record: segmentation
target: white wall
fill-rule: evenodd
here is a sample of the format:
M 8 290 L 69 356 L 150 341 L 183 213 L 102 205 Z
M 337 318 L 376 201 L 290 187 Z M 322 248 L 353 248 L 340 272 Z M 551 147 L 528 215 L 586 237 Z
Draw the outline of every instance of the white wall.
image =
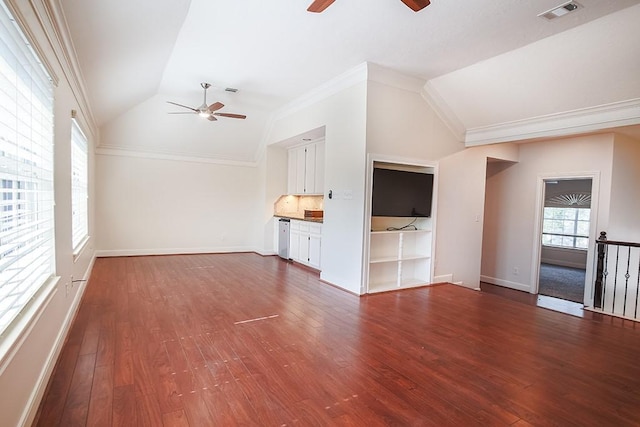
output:
M 535 248 L 540 247 L 533 242 L 540 238 L 535 235 L 538 188 L 539 181 L 544 178 L 582 176 L 586 173 L 595 173 L 599 178 L 599 184 L 594 180 L 593 196 L 598 199 L 598 204 L 592 203 L 592 214 L 597 215 L 596 230 L 606 230 L 609 220 L 609 211 L 613 146 L 613 134 L 605 134 L 570 138 L 523 144 L 519 145 L 519 161 L 511 166 L 498 171 L 487 179 L 487 192 L 494 204 L 491 208 L 494 215 L 485 215 L 485 226 L 484 241 L 482 247 L 482 272 L 483 280 L 526 291 L 532 291 L 532 268 L 538 268 L 532 262 Z
M 259 235 L 259 190 L 261 185 L 256 167 L 144 158 L 114 155 L 97 155 L 96 177 L 98 241 L 101 255 L 152 254 L 243 251 L 252 251 L 258 249 Z
M 396 157 L 417 162 L 434 161 L 464 149 L 464 145 L 458 141 L 429 105 L 422 97 L 418 91 L 413 91 L 396 87 L 369 79 L 367 98 L 367 153 Z
M 436 234 L 435 274 L 434 281 L 450 281 L 472 288 L 478 288 L 480 279 L 480 265 L 482 250 L 484 216 L 485 182 L 488 157 L 512 162 L 518 160 L 518 146 L 514 144 L 498 144 L 494 145 L 469 148 L 440 160 L 439 165 L 438 212 Z
M 321 254 L 322 264 L 321 279 L 354 293 L 361 293 L 364 214 L 364 203 L 366 156 L 366 108 L 367 88 L 366 81 L 362 81 L 314 103 L 301 106 L 284 115 L 274 122 L 267 140 L 268 146 L 325 125 L 325 182 L 324 217 Z M 334 197 L 330 200 L 327 196 L 328 190 L 332 190 Z M 267 200 L 267 208 L 272 202 Z
M 613 163 L 611 189 L 611 198 L 609 228 L 601 231 L 607 231 L 608 239 L 636 242 L 640 242 L 640 227 L 638 221 L 638 217 L 640 210 L 640 142 L 625 136 L 616 134 L 614 139 L 613 150 Z
M 255 154 L 260 141 L 255 138 L 265 126 L 268 113 L 255 111 L 245 120 L 222 118 L 214 122 L 202 119 L 195 114 L 167 114 L 171 112 L 186 111 L 178 107 L 170 105 L 165 101 L 172 100 L 188 105 L 202 102 L 201 93 L 196 93 L 194 98 L 189 97 L 161 94 L 156 95 L 140 103 L 101 127 L 101 148 L 117 148 L 150 153 L 162 153 L 174 155 L 190 156 L 251 162 L 255 162 Z M 211 89 L 208 99 L 222 100 L 226 103 L 227 95 Z M 235 107 L 232 111 L 226 107 L 221 111 L 243 113 L 243 108 L 235 103 Z
M 587 251 L 569 248 L 565 248 L 549 246 L 541 246 L 541 253 L 540 257 L 541 263 L 563 266 L 567 267 L 585 269 L 587 265 Z
M 260 222 L 262 225 L 262 244 L 261 253 L 265 254 L 273 254 L 277 252 L 277 243 L 274 239 L 274 227 L 276 227 L 276 223 L 273 217 L 274 211 L 274 205 L 280 196 L 287 193 L 287 179 L 288 167 L 287 150 L 282 147 L 272 145 L 267 147 L 259 163 L 259 169 L 260 179 L 264 184 L 261 188 L 261 194 L 260 199 L 263 203 L 263 208 L 261 213 Z
M 68 63 L 57 60 L 62 57 L 62 47 L 56 44 L 52 46 L 49 40 L 58 40 L 53 34 L 53 29 L 41 0 L 8 2 L 12 7 L 16 7 L 21 21 L 27 24 L 33 37 L 32 44 L 41 52 L 59 81 L 54 93 L 54 152 L 55 226 L 56 274 L 60 279 L 50 298 L 41 306 L 37 317 L 31 319 L 17 342 L 4 351 L 0 355 L 0 426 L 30 425 L 36 411 L 83 290 L 85 285 L 78 283 L 71 285 L 71 276 L 75 279 L 86 279 L 93 259 L 94 237 L 90 238 L 83 251 L 74 259 L 71 240 L 71 187 L 70 168 L 71 110 L 77 110 L 79 120 L 89 140 L 89 232 L 92 237 L 96 229 L 93 216 L 95 195 L 94 184 L 93 148 L 97 140 L 96 131 L 87 115 L 86 105 Z M 2 349 L 6 349 L 4 339 Z M 45 30 L 51 37 L 47 37 Z

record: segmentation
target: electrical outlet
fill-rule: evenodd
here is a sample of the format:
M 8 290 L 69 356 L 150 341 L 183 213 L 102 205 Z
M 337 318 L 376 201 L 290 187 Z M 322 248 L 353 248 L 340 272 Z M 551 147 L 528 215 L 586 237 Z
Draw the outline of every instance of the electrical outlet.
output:
M 519 276 L 519 269 L 518 267 L 514 267 L 513 270 L 513 274 L 517 276 L 518 274 Z

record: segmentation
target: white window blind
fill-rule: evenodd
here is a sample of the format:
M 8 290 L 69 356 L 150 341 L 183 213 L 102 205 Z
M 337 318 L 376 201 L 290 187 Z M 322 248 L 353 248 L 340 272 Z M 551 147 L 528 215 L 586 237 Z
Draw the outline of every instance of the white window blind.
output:
M 546 246 L 551 246 L 581 249 L 587 249 L 590 224 L 590 208 L 572 208 L 544 207 L 542 244 Z
M 38 291 L 53 274 L 55 266 L 54 256 L 53 129 L 53 89 L 51 80 L 12 17 L 4 2 L 0 1 L 0 189 L 2 199 L 0 203 L 0 335 L 4 333 Z
M 72 156 L 72 243 L 75 254 L 79 251 L 88 236 L 88 169 L 87 140 L 80 128 L 75 118 L 72 122 L 71 154 Z

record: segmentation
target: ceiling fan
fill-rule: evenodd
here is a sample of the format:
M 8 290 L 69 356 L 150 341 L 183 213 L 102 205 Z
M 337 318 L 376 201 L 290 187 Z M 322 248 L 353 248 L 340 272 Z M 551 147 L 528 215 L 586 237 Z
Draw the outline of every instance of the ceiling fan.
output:
M 317 13 L 323 12 L 326 8 L 330 6 L 335 0 L 315 0 L 309 7 L 306 11 Z M 421 10 L 430 4 L 430 0 L 401 0 L 403 3 L 414 11 L 417 12 Z
M 217 120 L 216 116 L 240 119 L 245 119 L 246 115 L 216 112 L 225 106 L 218 101 L 210 105 L 207 105 L 206 95 L 207 89 L 212 86 L 208 83 L 204 82 L 200 84 L 204 91 L 203 103 L 199 107 L 195 108 L 169 101 L 167 103 L 191 110 L 190 112 L 171 112 L 168 114 L 197 114 L 210 121 L 215 121 Z

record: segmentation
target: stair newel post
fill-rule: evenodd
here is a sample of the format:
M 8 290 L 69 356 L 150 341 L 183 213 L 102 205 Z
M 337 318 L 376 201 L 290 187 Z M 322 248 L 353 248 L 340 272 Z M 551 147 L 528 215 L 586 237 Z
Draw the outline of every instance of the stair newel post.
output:
M 597 258 L 596 273 L 594 295 L 594 308 L 602 308 L 603 302 L 602 300 L 604 291 L 603 288 L 603 282 L 605 265 L 605 254 L 607 237 L 605 231 L 602 231 L 599 238 L 596 243 L 597 247 Z

